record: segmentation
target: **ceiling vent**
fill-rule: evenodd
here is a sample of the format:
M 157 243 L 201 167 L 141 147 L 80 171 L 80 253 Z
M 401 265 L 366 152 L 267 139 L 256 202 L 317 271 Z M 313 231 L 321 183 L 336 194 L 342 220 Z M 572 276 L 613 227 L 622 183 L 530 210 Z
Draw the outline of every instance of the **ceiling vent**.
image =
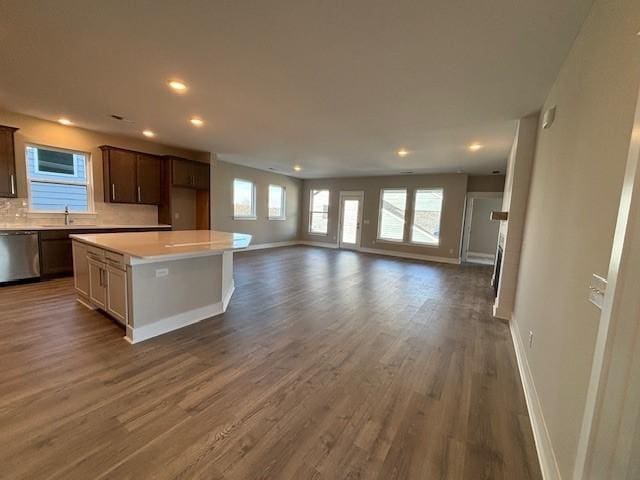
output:
M 133 124 L 134 122 L 134 121 L 127 119 L 121 115 L 111 114 L 110 117 L 111 118 L 115 120 L 127 123 Z

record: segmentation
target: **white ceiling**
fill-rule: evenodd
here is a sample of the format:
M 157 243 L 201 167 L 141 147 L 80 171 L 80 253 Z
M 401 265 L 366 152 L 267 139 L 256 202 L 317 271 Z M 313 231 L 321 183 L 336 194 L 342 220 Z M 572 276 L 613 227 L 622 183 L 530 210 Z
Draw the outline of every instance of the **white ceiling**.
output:
M 139 137 L 141 129 L 152 128 L 160 143 L 220 153 L 220 159 L 266 169 L 271 167 L 302 178 L 397 173 L 402 171 L 487 173 L 504 168 L 517 118 L 539 109 L 591 4 L 591 0 L 291 0 L 247 1 L 177 0 L 42 1 L 0 0 L 0 106 L 50 120 L 65 115 L 81 127 Z M 187 94 L 179 96 L 167 90 L 166 80 L 180 77 L 190 86 Z M 187 122 L 194 113 L 205 119 L 207 125 L 197 130 Z M 128 125 L 108 118 L 110 114 L 120 114 L 136 122 Z M 464 148 L 473 141 L 487 147 L 473 154 Z M 393 153 L 402 146 L 412 152 L 402 160 Z M 298 175 L 291 169 L 296 163 L 304 168 Z

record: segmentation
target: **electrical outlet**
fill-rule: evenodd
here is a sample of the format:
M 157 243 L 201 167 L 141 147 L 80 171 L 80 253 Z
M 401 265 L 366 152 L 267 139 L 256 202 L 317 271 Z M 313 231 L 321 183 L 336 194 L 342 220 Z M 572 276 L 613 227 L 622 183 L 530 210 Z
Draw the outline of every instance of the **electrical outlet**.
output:
M 174 214 L 174 218 L 176 219 L 180 219 L 180 214 L 179 212 L 175 212 Z
M 168 276 L 169 272 L 169 269 L 167 268 L 160 268 L 162 269 L 157 269 L 155 270 L 155 274 L 156 278 Z
M 529 331 L 528 342 L 529 348 L 532 348 L 533 344 L 533 341 L 534 335 L 532 331 Z

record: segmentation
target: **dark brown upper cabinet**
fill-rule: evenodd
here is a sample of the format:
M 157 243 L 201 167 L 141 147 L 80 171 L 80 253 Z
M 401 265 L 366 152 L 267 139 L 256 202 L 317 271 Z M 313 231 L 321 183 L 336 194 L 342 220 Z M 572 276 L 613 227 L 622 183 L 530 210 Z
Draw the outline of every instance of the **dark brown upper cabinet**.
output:
M 205 163 L 188 160 L 177 157 L 168 157 L 171 163 L 171 182 L 172 186 L 177 187 L 189 188 L 201 190 L 209 190 L 210 186 L 210 165 Z
M 118 148 L 110 146 L 101 146 L 103 157 L 103 169 L 105 196 L 105 202 L 118 203 L 161 204 L 161 158 L 152 155 Z
M 0 197 L 17 197 L 17 188 L 15 162 L 15 157 L 14 134 L 17 128 L 5 126 L 0 126 Z
M 161 204 L 161 159 L 154 156 L 143 154 L 138 154 L 136 163 L 137 193 L 137 197 L 138 203 L 149 204 Z

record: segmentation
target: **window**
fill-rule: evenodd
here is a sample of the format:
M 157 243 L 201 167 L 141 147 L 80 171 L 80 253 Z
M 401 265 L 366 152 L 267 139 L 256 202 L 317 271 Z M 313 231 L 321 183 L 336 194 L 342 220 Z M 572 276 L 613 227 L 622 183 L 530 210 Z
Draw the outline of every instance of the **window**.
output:
M 91 212 L 93 208 L 91 192 L 89 155 L 82 152 L 70 151 L 48 147 L 26 146 L 27 173 L 29 189 L 30 210 L 44 212 L 63 212 L 67 206 L 70 212 Z
M 411 242 L 433 245 L 439 245 L 439 240 L 440 226 L 443 198 L 443 189 L 417 189 L 415 193 L 413 219 L 411 233 Z
M 268 192 L 268 218 L 272 220 L 285 220 L 285 212 L 286 192 L 284 187 L 276 185 L 269 185 Z
M 328 221 L 329 199 L 330 194 L 328 190 L 311 190 L 310 207 L 309 232 L 313 234 L 321 234 L 326 235 L 328 232 Z
M 395 241 L 400 242 L 404 240 L 405 212 L 406 210 L 407 189 L 383 189 L 381 193 L 379 219 L 378 238 L 382 240 Z
M 256 219 L 255 204 L 255 187 L 252 181 L 238 179 L 234 179 L 233 186 L 233 210 L 234 218 L 241 219 Z

